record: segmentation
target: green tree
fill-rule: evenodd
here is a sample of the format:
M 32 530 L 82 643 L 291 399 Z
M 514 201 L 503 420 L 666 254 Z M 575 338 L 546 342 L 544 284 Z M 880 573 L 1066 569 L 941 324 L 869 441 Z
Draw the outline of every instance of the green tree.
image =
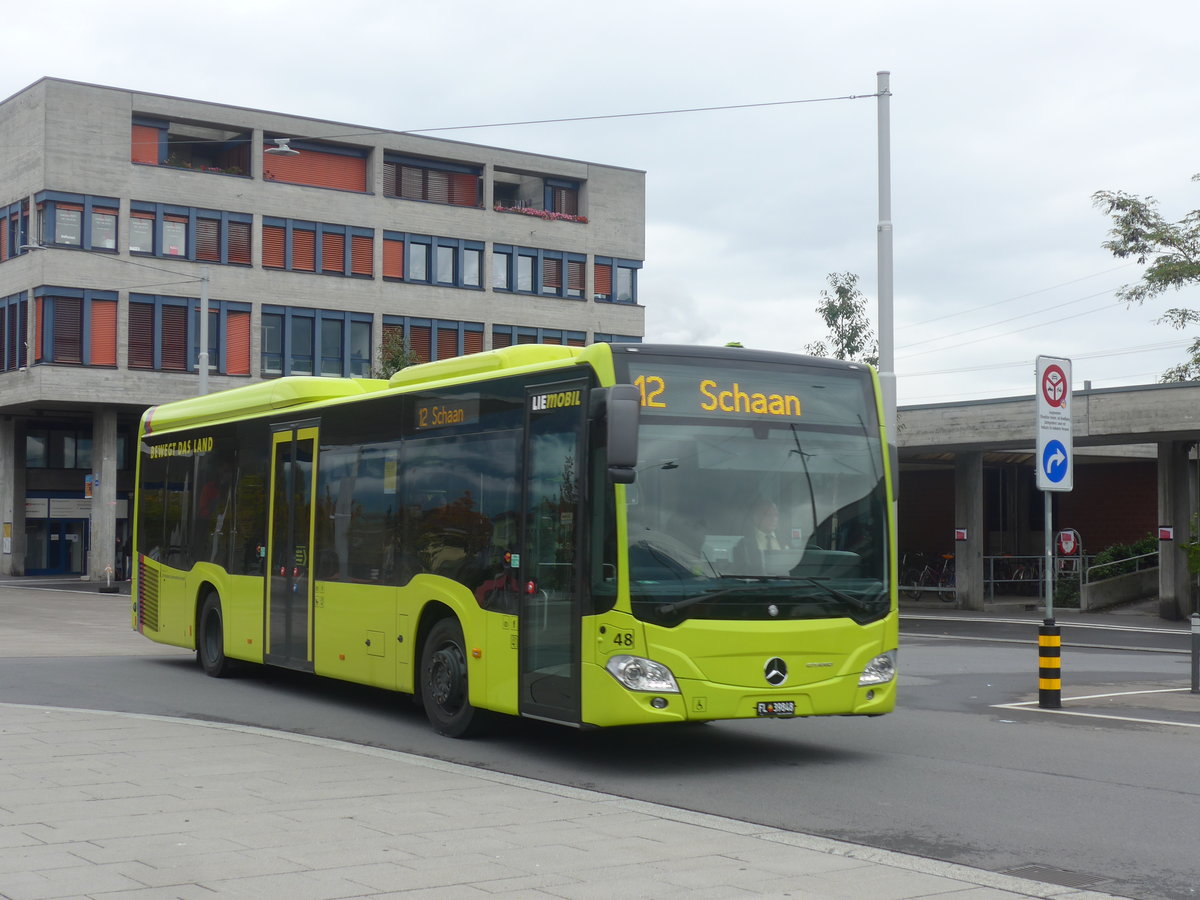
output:
M 416 352 L 412 350 L 403 332 L 398 329 L 387 329 L 384 333 L 379 349 L 380 359 L 380 366 L 373 373 L 374 378 L 387 379 L 397 372 L 418 362 Z
M 867 311 L 867 298 L 858 288 L 858 275 L 851 273 L 829 273 L 828 280 L 831 290 L 822 290 L 816 309 L 830 331 L 826 340 L 806 344 L 805 351 L 811 355 L 863 362 L 878 366 L 878 348 Z
M 1142 304 L 1167 292 L 1200 283 L 1200 210 L 1194 210 L 1176 222 L 1168 222 L 1158 210 L 1158 201 L 1152 196 L 1142 197 L 1119 191 L 1098 191 L 1093 196 L 1093 204 L 1111 218 L 1113 228 L 1102 246 L 1118 258 L 1135 260 L 1146 268 L 1140 281 L 1121 287 L 1116 296 L 1128 304 Z M 1163 382 L 1200 380 L 1200 337 L 1196 337 L 1188 348 L 1190 359 L 1165 371 L 1159 379 Z M 1200 311 L 1184 307 L 1167 309 L 1157 321 L 1181 330 L 1200 321 Z M 1200 181 L 1200 173 L 1191 180 Z

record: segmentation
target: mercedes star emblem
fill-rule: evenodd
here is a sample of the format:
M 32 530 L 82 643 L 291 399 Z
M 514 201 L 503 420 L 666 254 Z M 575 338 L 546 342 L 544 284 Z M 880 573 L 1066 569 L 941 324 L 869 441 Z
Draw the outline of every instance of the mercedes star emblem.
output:
M 780 686 L 787 680 L 788 674 L 787 664 L 783 659 L 776 657 L 767 661 L 764 667 L 764 673 L 766 681 L 773 686 Z

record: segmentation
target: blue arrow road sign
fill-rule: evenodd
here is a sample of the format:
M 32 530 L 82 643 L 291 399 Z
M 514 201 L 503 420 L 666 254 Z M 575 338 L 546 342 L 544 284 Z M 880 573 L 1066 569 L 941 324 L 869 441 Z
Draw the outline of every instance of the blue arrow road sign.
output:
M 1063 443 L 1058 440 L 1049 440 L 1043 450 L 1041 463 L 1043 471 L 1047 479 L 1055 484 L 1060 483 L 1069 471 L 1069 455 Z

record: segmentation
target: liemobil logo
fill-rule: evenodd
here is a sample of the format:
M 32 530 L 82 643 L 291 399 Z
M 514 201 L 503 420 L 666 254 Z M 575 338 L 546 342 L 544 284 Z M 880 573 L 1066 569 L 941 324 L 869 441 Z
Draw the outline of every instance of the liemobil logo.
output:
M 773 686 L 779 686 L 786 682 L 788 675 L 788 670 L 786 662 L 780 658 L 776 657 L 768 660 L 764 666 L 764 672 L 765 680 Z
M 545 394 L 535 395 L 530 398 L 531 410 L 536 411 L 542 411 L 581 406 L 581 390 L 572 390 Z

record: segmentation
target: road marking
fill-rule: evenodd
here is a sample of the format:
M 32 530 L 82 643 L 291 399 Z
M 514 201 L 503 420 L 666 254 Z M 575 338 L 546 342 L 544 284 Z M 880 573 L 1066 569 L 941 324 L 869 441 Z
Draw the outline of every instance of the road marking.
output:
M 1083 622 L 1067 620 L 1058 620 L 1057 624 L 1064 627 L 1177 635 L 1189 635 L 1187 624 L 1176 629 Z M 979 617 L 965 617 L 900 613 L 900 620 L 904 619 L 964 623 L 985 623 L 1039 626 L 1042 620 Z
M 1200 723 L 1193 723 L 1158 719 L 1074 711 L 1062 709 L 1043 709 L 1038 706 L 1039 700 L 992 705 L 992 708 L 1013 710 L 1018 709 L 1061 715 L 1144 724 L 1153 724 L 1194 728 L 1200 728 Z M 1061 698 L 1063 703 L 1079 701 L 1164 693 L 1187 693 L 1189 688 L 1175 688 L 1119 692 Z

